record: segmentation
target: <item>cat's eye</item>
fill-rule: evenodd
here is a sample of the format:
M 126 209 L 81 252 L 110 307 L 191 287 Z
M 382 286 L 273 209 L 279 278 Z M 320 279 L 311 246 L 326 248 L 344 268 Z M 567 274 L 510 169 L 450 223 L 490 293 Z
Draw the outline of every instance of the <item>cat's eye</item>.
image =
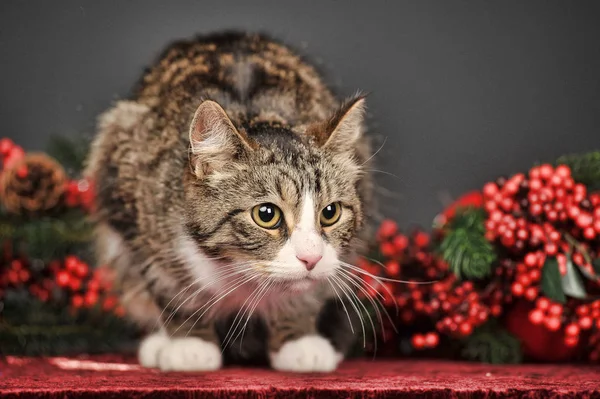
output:
M 255 206 L 252 210 L 252 218 L 257 225 L 265 229 L 274 229 L 278 228 L 281 222 L 282 217 L 282 213 L 280 209 L 275 205 L 271 203 L 265 203 Z
M 325 207 L 321 212 L 320 218 L 320 222 L 322 226 L 327 227 L 332 225 L 336 223 L 340 219 L 342 211 L 342 208 L 339 202 L 334 202 Z

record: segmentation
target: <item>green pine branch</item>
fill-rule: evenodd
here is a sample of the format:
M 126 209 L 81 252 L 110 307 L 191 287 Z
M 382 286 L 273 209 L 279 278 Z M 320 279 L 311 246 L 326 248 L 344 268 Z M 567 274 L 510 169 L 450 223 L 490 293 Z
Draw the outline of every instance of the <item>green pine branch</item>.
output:
M 0 318 L 0 355 L 64 355 L 82 353 L 101 353 L 129 351 L 134 348 L 137 337 L 137 333 L 132 325 L 112 314 L 103 312 L 96 308 L 92 309 L 83 309 L 76 312 L 56 304 L 45 303 L 27 296 L 12 292 L 4 301 L 5 308 Z
M 557 165 L 562 164 L 569 166 L 571 169 L 574 180 L 585 185 L 590 189 L 595 190 L 600 189 L 600 151 L 594 151 L 583 154 L 576 154 L 566 155 L 559 158 L 556 163 Z
M 476 330 L 473 334 L 466 339 L 462 354 L 467 359 L 493 364 L 514 364 L 521 363 L 523 356 L 519 340 L 507 331 L 499 327 L 495 321 L 490 321 Z
M 82 136 L 73 137 L 55 136 L 50 139 L 47 154 L 56 159 L 65 169 L 70 176 L 74 177 L 79 176 L 84 167 L 85 162 L 88 156 L 90 140 Z
M 495 261 L 497 257 L 493 246 L 485 237 L 485 228 L 484 224 L 486 217 L 484 210 L 476 208 L 467 208 L 458 211 L 456 215 L 450 224 L 440 244 L 439 249 L 442 257 L 448 264 L 451 270 L 458 278 L 477 279 L 485 278 L 491 274 L 492 270 L 492 265 Z
M 86 249 L 91 241 L 93 232 L 93 226 L 86 216 L 84 212 L 78 209 L 73 209 L 57 216 L 49 216 L 34 218 L 27 218 L 6 213 L 0 213 L 0 240 L 12 242 L 14 247 L 31 258 L 38 259 L 46 262 L 55 259 Z

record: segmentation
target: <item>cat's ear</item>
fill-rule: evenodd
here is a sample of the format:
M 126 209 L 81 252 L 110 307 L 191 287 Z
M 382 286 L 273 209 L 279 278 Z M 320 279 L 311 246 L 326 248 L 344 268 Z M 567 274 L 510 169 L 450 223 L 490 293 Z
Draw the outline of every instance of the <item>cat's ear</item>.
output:
M 238 131 L 221 106 L 213 101 L 208 100 L 201 103 L 195 113 L 190 126 L 189 135 L 191 150 L 191 165 L 196 176 L 200 178 L 212 172 L 221 168 L 239 156 L 245 151 L 253 151 L 253 144 L 244 132 Z
M 365 96 L 358 96 L 342 105 L 338 111 L 325 123 L 310 127 L 308 133 L 312 135 L 316 139 L 317 143 L 325 149 L 336 152 L 348 152 L 354 150 L 364 131 L 364 121 L 366 109 Z

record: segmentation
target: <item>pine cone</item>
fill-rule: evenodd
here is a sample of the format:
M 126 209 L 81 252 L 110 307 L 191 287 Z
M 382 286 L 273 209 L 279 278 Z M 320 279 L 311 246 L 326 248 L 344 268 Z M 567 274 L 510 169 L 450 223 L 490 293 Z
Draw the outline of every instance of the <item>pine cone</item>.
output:
M 17 214 L 32 214 L 50 210 L 58 205 L 64 193 L 67 179 L 66 173 L 60 164 L 50 157 L 44 154 L 28 154 L 21 160 L 2 172 L 0 179 L 0 199 L 7 211 Z

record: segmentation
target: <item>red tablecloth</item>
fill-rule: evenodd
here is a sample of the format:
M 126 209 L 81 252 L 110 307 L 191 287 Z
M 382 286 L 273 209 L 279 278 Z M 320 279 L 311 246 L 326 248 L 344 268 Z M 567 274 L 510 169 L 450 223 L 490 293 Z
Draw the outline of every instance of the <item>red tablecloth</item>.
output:
M 338 398 L 358 397 L 362 398 L 407 397 L 454 398 L 512 397 L 524 395 L 530 398 L 541 397 L 583 397 L 600 398 L 600 368 L 592 366 L 544 365 L 496 366 L 469 363 L 432 361 L 402 361 L 362 360 L 345 362 L 334 374 L 312 375 L 280 373 L 271 370 L 231 368 L 209 373 L 162 373 L 155 370 L 143 369 L 136 365 L 134 359 L 115 356 L 31 359 L 8 357 L 0 362 L 0 398 L 172 398 L 205 397 L 231 398 L 235 397 Z

